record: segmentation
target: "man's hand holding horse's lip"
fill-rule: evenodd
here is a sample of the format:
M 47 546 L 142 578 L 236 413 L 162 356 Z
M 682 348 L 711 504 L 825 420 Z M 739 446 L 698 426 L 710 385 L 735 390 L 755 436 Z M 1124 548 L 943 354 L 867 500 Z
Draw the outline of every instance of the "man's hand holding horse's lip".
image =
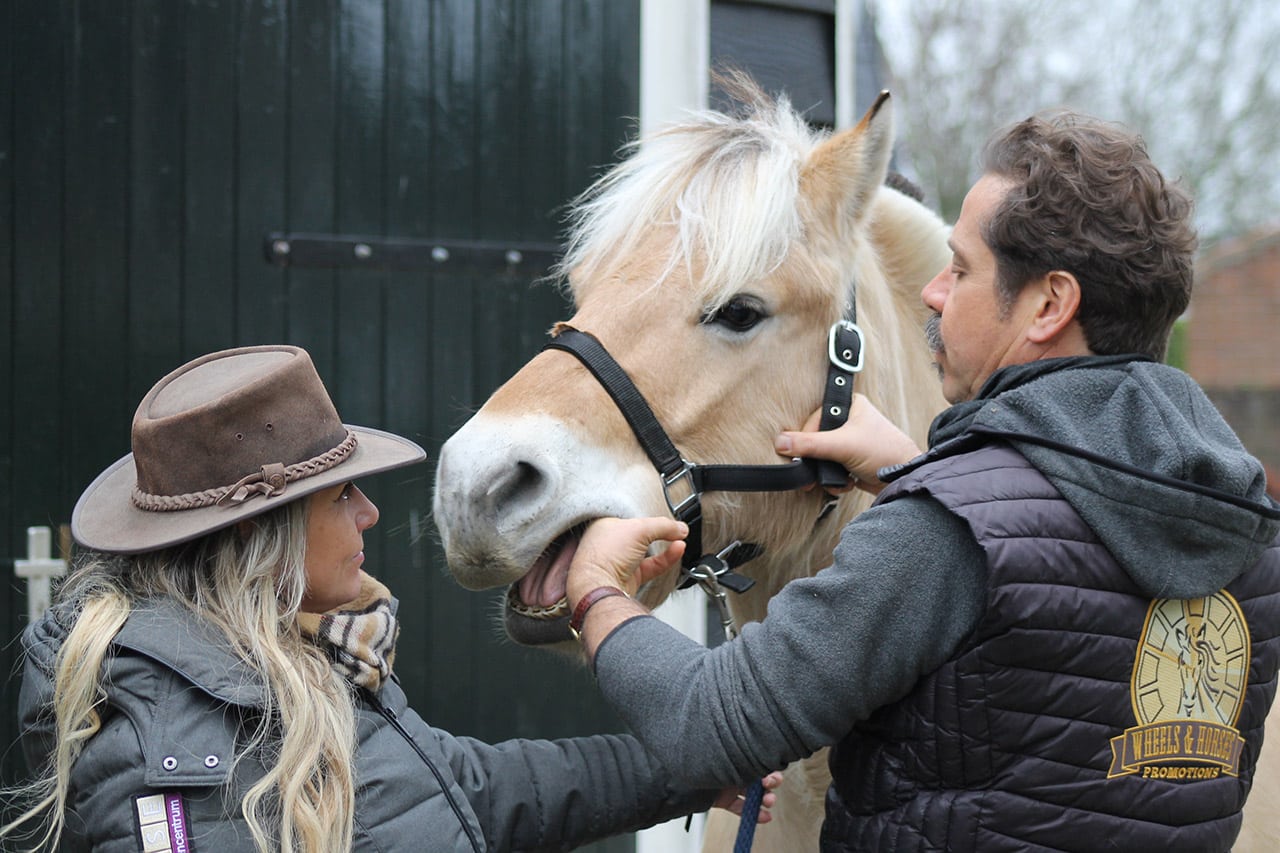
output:
M 668 517 L 644 518 L 602 518 L 591 523 L 583 535 L 572 561 L 567 580 L 567 596 L 571 611 L 591 591 L 599 587 L 617 587 L 633 597 L 643 583 L 678 566 L 685 549 L 684 539 L 688 534 L 688 525 Z M 611 596 L 592 605 L 583 624 L 582 637 L 589 657 L 593 657 L 598 644 L 621 623 L 634 616 L 649 613 L 648 609 L 630 598 Z M 650 545 L 665 541 L 669 546 L 649 555 Z

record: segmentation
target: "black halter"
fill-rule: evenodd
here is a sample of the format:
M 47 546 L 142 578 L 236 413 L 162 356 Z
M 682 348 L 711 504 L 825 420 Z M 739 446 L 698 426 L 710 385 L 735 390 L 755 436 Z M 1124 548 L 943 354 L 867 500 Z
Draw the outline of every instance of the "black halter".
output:
M 690 527 L 683 563 L 687 575 L 680 589 L 696 582 L 688 570 L 699 565 L 708 566 L 721 585 L 744 593 L 754 582 L 732 570 L 764 552 L 758 544 L 738 543 L 717 554 L 702 554 L 702 493 L 718 491 L 746 492 L 789 491 L 816 483 L 827 489 L 847 485 L 847 473 L 837 462 L 795 459 L 790 463 L 771 465 L 698 465 L 683 458 L 657 420 L 648 404 L 628 375 L 593 335 L 562 325 L 557 336 L 542 347 L 569 352 L 580 360 L 611 396 L 660 475 L 665 499 L 673 516 Z M 863 333 L 852 320 L 840 320 L 830 328 L 828 348 L 828 372 L 824 394 L 820 429 L 833 429 L 846 421 L 853 391 L 853 376 L 863 368 Z

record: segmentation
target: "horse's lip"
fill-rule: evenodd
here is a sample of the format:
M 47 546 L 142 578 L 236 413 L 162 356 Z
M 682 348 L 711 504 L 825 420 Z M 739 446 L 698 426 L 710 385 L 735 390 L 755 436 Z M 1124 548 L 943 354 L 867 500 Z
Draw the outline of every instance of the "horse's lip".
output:
M 517 644 L 524 646 L 540 646 L 555 647 L 561 644 L 572 644 L 573 638 L 568 627 L 569 615 L 567 602 L 559 602 L 556 607 L 546 610 L 533 610 L 519 602 L 514 583 L 508 590 L 503 616 L 503 623 L 508 637 Z
M 568 625 L 570 613 L 567 599 L 563 594 L 548 606 L 528 603 L 522 599 L 521 587 L 532 574 L 533 578 L 527 582 L 531 586 L 540 586 L 539 580 L 562 553 L 564 541 L 572 531 L 567 531 L 549 544 L 524 578 L 509 585 L 505 599 L 505 610 L 503 620 L 507 635 L 518 644 L 526 646 L 549 646 L 573 640 Z
M 525 575 L 511 586 L 507 598 L 508 606 L 521 615 L 536 619 L 553 619 L 567 613 L 566 586 L 569 568 L 586 523 L 579 523 L 560 534 L 546 547 Z

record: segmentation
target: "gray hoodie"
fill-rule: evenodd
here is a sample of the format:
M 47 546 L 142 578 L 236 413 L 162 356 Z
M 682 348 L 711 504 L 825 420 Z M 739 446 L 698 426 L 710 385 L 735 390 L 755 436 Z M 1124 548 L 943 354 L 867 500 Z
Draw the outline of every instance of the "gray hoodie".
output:
M 936 446 L 964 433 L 1008 439 L 1062 493 L 1144 592 L 1153 597 L 1192 598 L 1216 592 L 1255 563 L 1280 530 L 1280 512 L 1266 494 L 1265 474 L 1196 383 L 1184 373 L 1169 366 L 1125 357 L 1053 359 L 1005 369 L 992 377 L 977 401 L 954 407 L 936 421 L 930 445 Z

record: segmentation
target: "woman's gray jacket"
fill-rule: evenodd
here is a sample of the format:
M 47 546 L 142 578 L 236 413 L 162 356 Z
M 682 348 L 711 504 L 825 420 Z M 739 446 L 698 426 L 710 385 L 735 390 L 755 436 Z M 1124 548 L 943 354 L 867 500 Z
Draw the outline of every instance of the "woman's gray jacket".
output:
M 592 840 L 709 807 L 713 793 L 677 794 L 665 784 L 665 774 L 632 737 L 607 735 L 559 740 L 514 740 L 492 745 L 430 727 L 409 707 L 401 687 L 390 679 L 376 696 L 362 692 L 357 704 L 356 791 L 354 851 L 465 851 L 566 850 Z M 108 852 L 141 851 L 144 833 L 170 832 L 169 850 L 220 853 L 255 850 L 238 804 L 245 789 L 264 772 L 255 758 L 234 762 L 236 744 L 265 704 L 262 680 L 236 659 L 217 631 L 174 603 L 163 603 L 133 612 L 115 638 L 104 667 L 106 700 L 101 731 L 91 738 L 73 768 L 62 850 Z M 24 753 L 32 769 L 43 769 L 52 749 L 52 666 L 76 614 L 61 604 L 23 634 L 27 657 L 20 701 Z

